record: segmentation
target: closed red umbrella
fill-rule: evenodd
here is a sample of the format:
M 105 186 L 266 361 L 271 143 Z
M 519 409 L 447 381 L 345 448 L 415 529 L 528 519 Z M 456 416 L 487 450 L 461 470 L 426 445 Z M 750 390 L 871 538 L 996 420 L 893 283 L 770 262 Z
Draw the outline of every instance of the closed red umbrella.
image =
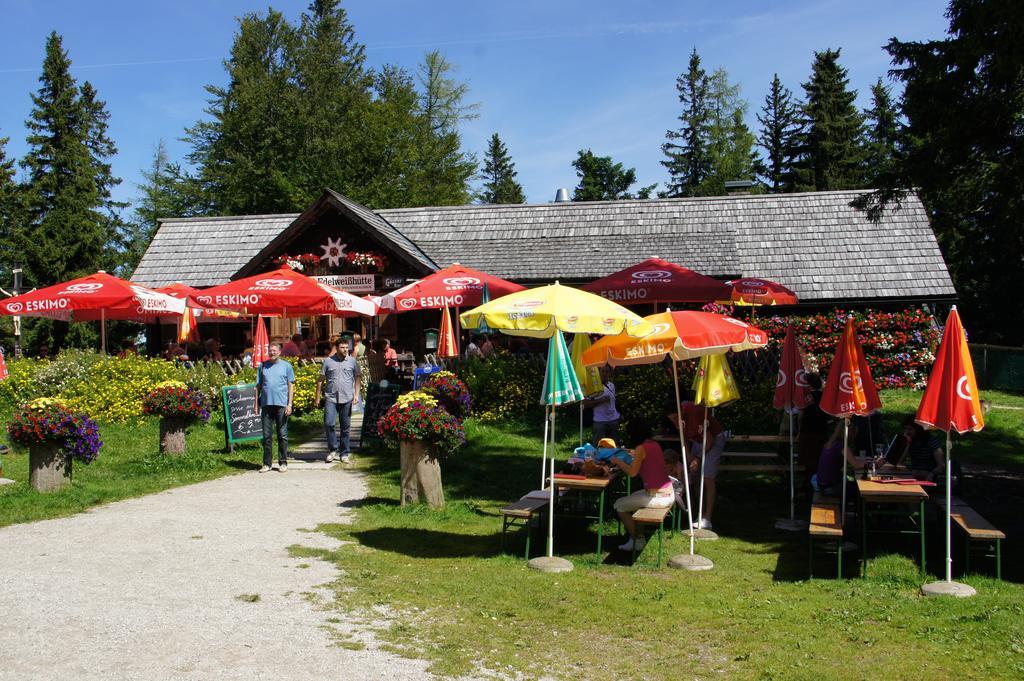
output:
M 697 302 L 704 303 L 729 297 L 730 289 L 724 282 L 693 271 L 684 267 L 657 257 L 653 257 L 584 285 L 581 289 L 621 303 Z
M 915 417 L 916 422 L 925 427 L 946 431 L 946 580 L 923 587 L 926 594 L 947 593 L 962 596 L 974 595 L 974 589 L 970 586 L 953 582 L 951 576 L 952 561 L 951 556 L 951 432 L 980 431 L 985 425 L 975 375 L 965 333 L 955 305 L 949 315 L 930 376 Z
M 774 396 L 773 404 L 776 409 L 785 409 L 789 412 L 790 475 L 791 481 L 790 518 L 777 521 L 776 528 L 793 531 L 799 531 L 805 527 L 805 523 L 795 520 L 794 420 L 794 412 L 807 406 L 812 398 L 807 381 L 804 361 L 796 340 L 793 325 L 788 325 L 781 357 L 776 390 Z
M 404 312 L 425 309 L 438 309 L 446 307 L 474 307 L 482 304 L 485 284 L 491 300 L 496 298 L 525 289 L 526 287 L 457 263 L 442 269 L 379 298 L 378 303 L 382 309 L 392 312 Z
M 881 408 L 881 403 L 861 346 L 856 334 L 856 324 L 851 316 L 847 322 L 831 366 L 820 404 L 822 411 L 844 419 L 842 506 L 843 511 L 841 515 L 845 520 L 846 480 L 846 460 L 845 453 L 847 445 L 849 418 L 854 415 L 867 416 Z
M 263 316 L 259 316 L 256 321 L 256 328 L 254 336 L 254 340 L 252 360 L 252 366 L 257 367 L 263 362 L 269 359 L 269 352 L 268 347 L 269 343 L 268 334 Z
M 194 300 L 205 307 L 238 311 L 248 314 L 295 316 L 326 314 L 337 316 L 374 316 L 379 309 L 373 302 L 325 284 L 286 267 L 277 270 L 244 278 L 204 290 L 193 296 Z
M 438 356 L 444 358 L 459 357 L 459 347 L 453 327 L 449 310 L 446 306 L 442 313 L 439 335 Z

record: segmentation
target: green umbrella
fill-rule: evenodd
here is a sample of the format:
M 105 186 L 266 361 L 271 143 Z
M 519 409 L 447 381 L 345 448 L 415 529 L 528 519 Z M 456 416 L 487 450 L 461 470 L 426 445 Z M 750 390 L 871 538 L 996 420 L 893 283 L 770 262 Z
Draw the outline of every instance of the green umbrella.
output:
M 484 335 L 488 335 L 494 333 L 490 327 L 486 324 L 486 320 L 481 320 L 480 324 L 477 328 L 477 333 Z M 484 281 L 481 300 L 481 306 L 491 301 L 487 282 Z
M 545 378 L 540 401 L 546 407 L 544 452 L 542 462 L 542 489 L 544 482 L 544 469 L 547 463 L 548 427 L 549 422 L 553 456 L 550 460 L 550 476 L 549 534 L 547 544 L 547 557 L 553 557 L 554 477 L 555 407 L 562 405 L 580 401 L 584 396 L 574 369 L 562 332 L 556 331 L 550 338 L 547 364 L 545 372 Z

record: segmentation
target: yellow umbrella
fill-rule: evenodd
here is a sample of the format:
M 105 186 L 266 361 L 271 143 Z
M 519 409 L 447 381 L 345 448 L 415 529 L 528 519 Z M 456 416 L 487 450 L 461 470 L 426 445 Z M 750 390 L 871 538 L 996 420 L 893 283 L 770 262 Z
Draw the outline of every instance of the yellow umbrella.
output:
M 635 337 L 646 335 L 652 329 L 651 325 L 638 315 L 615 303 L 600 296 L 555 283 L 550 285 L 508 294 L 460 314 L 463 328 L 474 329 L 484 325 L 507 334 L 540 338 L 550 338 L 556 330 L 573 333 L 617 334 L 623 332 Z
M 584 333 L 575 334 L 571 350 L 571 362 L 584 395 L 591 395 L 603 391 L 603 385 L 597 367 L 587 367 L 583 361 L 583 353 L 591 346 L 589 335 Z M 583 403 L 580 402 L 579 443 L 583 445 Z

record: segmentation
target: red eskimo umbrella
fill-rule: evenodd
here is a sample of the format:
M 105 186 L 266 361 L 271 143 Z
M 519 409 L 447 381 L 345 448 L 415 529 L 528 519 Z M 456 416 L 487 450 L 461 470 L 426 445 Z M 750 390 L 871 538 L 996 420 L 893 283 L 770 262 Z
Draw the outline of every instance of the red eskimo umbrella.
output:
M 256 328 L 254 338 L 253 353 L 251 363 L 253 367 L 257 367 L 263 362 L 269 359 L 269 340 L 265 322 L 262 316 L 259 316 L 256 321 Z
M 195 316 L 195 321 L 223 321 L 227 319 L 239 319 L 242 315 L 236 312 L 205 307 L 195 300 L 196 296 L 204 294 L 202 290 L 179 282 L 175 282 L 169 285 L 155 289 L 159 292 L 185 300 L 187 307 L 196 310 L 199 314 Z
M 205 307 L 242 312 L 248 314 L 299 316 L 325 314 L 337 316 L 373 316 L 379 310 L 374 303 L 323 283 L 283 266 L 277 270 L 241 279 L 200 291 L 193 299 Z
M 697 302 L 703 303 L 729 298 L 731 289 L 724 282 L 656 257 L 652 257 L 644 261 L 584 285 L 581 289 L 620 303 Z
M 456 263 L 431 274 L 381 297 L 377 301 L 382 309 L 391 312 L 402 312 L 425 309 L 439 309 L 447 307 L 474 307 L 482 304 L 485 284 L 492 300 L 508 294 L 523 290 L 525 287 L 495 276 Z
M 451 319 L 449 310 L 446 306 L 443 310 L 439 332 L 438 357 L 445 358 L 459 357 L 459 350 L 458 343 Z
M 793 531 L 798 531 L 807 526 L 801 521 L 796 520 L 795 515 L 794 412 L 807 406 L 811 400 L 811 394 L 806 378 L 805 364 L 796 340 L 793 325 L 788 325 L 779 368 L 777 384 L 773 404 L 776 409 L 786 409 L 789 414 L 789 424 L 791 509 L 790 518 L 779 520 L 776 524 L 776 528 Z
M 820 403 L 822 411 L 844 419 L 842 507 L 844 511 L 840 516 L 845 519 L 846 481 L 846 458 L 845 454 L 847 445 L 849 417 L 856 415 L 867 416 L 881 408 L 881 403 L 861 346 L 856 334 L 856 326 L 851 316 L 848 320 L 834 357 Z
M 185 308 L 185 302 L 143 286 L 129 282 L 101 271 L 94 274 L 8 298 L 0 302 L 0 314 L 44 317 L 66 321 L 92 321 L 105 319 L 136 320 L 153 315 L 181 315 Z
M 733 305 L 746 306 L 775 305 L 794 305 L 798 303 L 797 295 L 789 289 L 776 282 L 761 278 L 743 278 L 725 283 L 732 289 L 730 295 L 720 302 Z

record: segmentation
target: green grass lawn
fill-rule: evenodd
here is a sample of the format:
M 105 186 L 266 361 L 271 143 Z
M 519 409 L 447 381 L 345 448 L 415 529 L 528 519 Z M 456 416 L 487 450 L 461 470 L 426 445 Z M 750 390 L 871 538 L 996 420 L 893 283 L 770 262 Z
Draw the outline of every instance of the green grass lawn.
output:
M 177 457 L 162 456 L 159 452 L 159 423 L 152 418 L 129 424 L 100 423 L 100 432 L 104 445 L 98 458 L 91 465 L 73 463 L 73 482 L 70 487 L 55 493 L 40 494 L 28 485 L 29 468 L 27 451 L 13 451 L 2 458 L 4 476 L 16 480 L 16 484 L 0 487 L 0 526 L 69 515 L 100 504 L 160 491 L 170 488 L 258 468 L 262 457 L 258 441 L 237 444 L 233 453 L 224 451 L 224 431 L 222 417 L 216 417 L 209 423 L 192 427 L 187 435 L 187 454 Z M 300 442 L 314 430 L 318 421 L 315 415 L 293 418 L 290 436 L 293 443 Z
M 500 506 L 537 487 L 540 480 L 540 437 L 536 424 L 487 426 L 468 421 L 469 446 L 442 465 L 448 506 L 444 511 L 398 507 L 398 456 L 380 448 L 358 458 L 369 478 L 370 496 L 356 503 L 355 523 L 320 528 L 348 543 L 334 552 L 294 547 L 296 554 L 325 557 L 345 571 L 336 584 L 336 607 L 366 622 L 397 652 L 429 659 L 436 674 L 472 674 L 477 666 L 530 678 L 655 679 L 719 676 L 726 678 L 1020 678 L 1024 673 L 1024 589 L 1020 570 L 1004 563 L 1005 582 L 995 581 L 990 561 L 971 563 L 980 573 L 958 577 L 979 590 L 972 600 L 926 599 L 918 594 L 924 580 L 917 571 L 913 541 L 874 541 L 869 579 L 856 578 L 856 559 L 848 560 L 848 579 L 807 579 L 807 536 L 774 530 L 774 519 L 788 514 L 787 486 L 781 479 L 723 476 L 715 525 L 723 539 L 698 544 L 698 551 L 715 561 L 713 572 L 691 573 L 650 567 L 656 546 L 650 544 L 635 567 L 616 551 L 597 559 L 593 553 L 596 528 L 569 521 L 557 526 L 557 553 L 575 563 L 572 573 L 552 575 L 529 571 L 522 558 L 521 536 L 511 539 L 512 556 L 500 554 Z M 1001 463 L 1020 467 L 1024 413 L 992 410 L 987 431 L 963 438 L 959 450 L 966 459 L 982 461 L 997 451 Z M 889 414 L 914 411 L 913 392 L 882 395 Z M 943 550 L 935 517 L 929 536 L 929 568 L 939 572 Z M 817 575 L 834 575 L 834 559 L 818 552 Z M 668 540 L 668 555 L 686 551 L 687 543 L 679 535 Z M 575 427 L 567 418 L 562 452 L 574 443 Z M 1021 398 L 990 394 L 996 404 L 1021 405 Z

